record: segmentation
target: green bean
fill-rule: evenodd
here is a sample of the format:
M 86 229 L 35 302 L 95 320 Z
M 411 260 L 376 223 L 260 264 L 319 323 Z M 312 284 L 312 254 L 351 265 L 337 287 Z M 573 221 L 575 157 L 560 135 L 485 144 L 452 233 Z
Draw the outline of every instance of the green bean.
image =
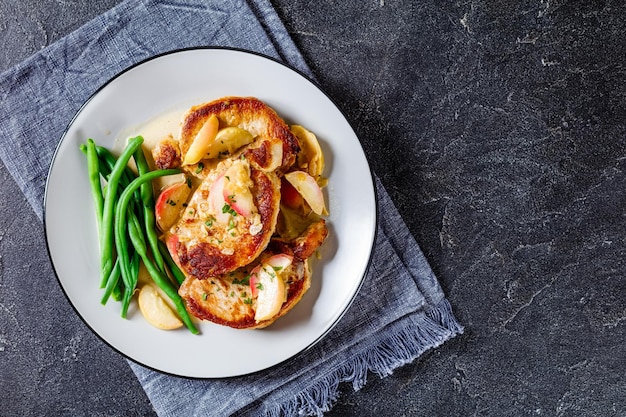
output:
M 117 261 L 120 266 L 120 274 L 124 287 L 122 297 L 122 317 L 126 317 L 126 310 L 132 294 L 132 264 L 131 259 L 132 255 L 129 250 L 129 246 L 132 247 L 130 239 L 124 231 L 124 225 L 122 224 L 121 232 L 118 224 L 120 220 L 118 215 L 115 216 L 114 232 L 115 244 L 117 252 Z M 130 210 L 130 215 L 131 217 L 135 216 L 135 213 Z
M 125 281 L 125 287 L 122 300 L 121 317 L 126 318 L 128 309 L 134 292 L 137 286 L 139 270 L 140 258 L 139 254 L 135 251 L 132 257 L 132 261 L 130 264 L 130 274 L 126 283 Z M 136 222 L 136 217 L 134 217 L 134 218 Z
M 145 266 L 154 282 L 161 288 L 174 304 L 176 311 L 188 329 L 194 334 L 199 334 L 198 330 L 195 326 L 186 309 L 183 301 L 176 289 L 167 276 L 162 273 L 148 256 L 146 246 L 135 224 L 131 223 L 129 227 L 129 234 L 135 248 L 141 257 Z
M 177 283 L 181 285 L 185 279 L 185 275 L 174 261 L 165 244 L 161 240 L 158 243 L 159 250 L 169 269 Z
M 87 146 L 81 145 L 81 151 L 85 152 L 92 164 L 89 170 L 91 185 L 95 185 L 93 172 L 97 173 L 98 184 L 103 200 L 100 225 L 101 257 L 101 284 L 105 289 L 101 303 L 105 304 L 110 297 L 122 301 L 121 317 L 126 317 L 129 305 L 137 284 L 139 267 L 139 261 L 143 262 L 153 280 L 173 302 L 178 314 L 188 329 L 194 334 L 199 333 L 185 307 L 184 302 L 177 292 L 177 286 L 168 278 L 168 270 L 180 286 L 185 277 L 173 260 L 164 244 L 160 242 L 156 233 L 156 223 L 154 209 L 154 198 L 150 181 L 162 176 L 180 173 L 178 169 L 150 171 L 141 148 L 143 137 L 129 139 L 127 146 L 117 160 L 106 148 L 98 146 L 90 139 Z M 128 166 L 128 162 L 133 155 L 137 165 L 138 177 Z M 100 183 L 100 175 L 108 181 L 104 190 Z M 117 258 L 113 255 L 117 250 Z M 148 250 L 150 246 L 151 257 Z M 94 159 L 98 164 L 94 165 Z
M 101 304 L 104 305 L 106 304 L 109 298 L 114 291 L 114 290 L 118 285 L 119 279 L 121 274 L 120 271 L 120 264 L 119 259 L 116 259 L 113 269 L 110 276 L 108 277 L 107 282 L 103 296 L 101 300 Z
M 118 256 L 122 257 L 121 272 L 124 284 L 130 279 L 128 265 L 126 250 L 126 233 L 128 210 L 131 200 L 134 196 L 135 191 L 143 184 L 161 176 L 177 174 L 181 171 L 177 169 L 171 169 L 169 170 L 155 170 L 138 177 L 134 180 L 125 188 L 120 197 L 116 207 L 114 227 L 114 236 L 116 245 L 118 245 Z M 131 211 L 131 216 L 136 214 Z
M 99 161 L 95 148 L 95 142 L 91 138 L 87 140 L 87 144 L 85 148 L 87 157 L 88 176 L 90 182 L 90 186 L 96 214 L 98 229 L 100 232 L 102 225 L 102 220 L 104 200 L 101 184 Z
M 151 183 L 145 182 L 140 188 L 140 196 L 143 204 L 144 224 L 147 239 L 152 252 L 153 258 L 156 264 L 163 273 L 166 271 L 164 261 L 159 251 L 158 244 L 159 240 L 156 231 L 156 222 L 153 189 Z M 143 175 L 151 171 L 150 170 L 142 148 L 140 148 L 135 152 L 134 157 L 139 175 Z
M 114 300 L 115 301 L 119 302 L 121 301 L 123 297 L 124 285 L 122 281 L 118 277 L 117 281 L 117 285 L 115 285 L 112 292 L 111 291 L 111 296 Z
M 101 278 L 101 287 L 105 287 L 105 293 L 101 301 L 103 305 L 107 302 L 110 295 L 113 294 L 113 298 L 117 301 L 120 301 L 123 284 L 119 277 L 121 268 L 119 259 L 115 259 L 114 268 L 104 282 Z M 108 180 L 117 160 L 109 150 L 98 145 L 94 146 L 98 160 L 99 173 L 104 179 Z M 125 171 L 120 180 L 120 186 L 125 187 L 130 181 L 126 180 Z M 89 157 L 87 145 L 81 143 L 80 150 Z M 102 215 L 101 213 L 98 226 L 100 241 L 102 232 Z M 103 185 L 105 186 L 101 186 L 101 196 L 106 195 L 108 184 Z M 118 194 L 121 193 L 118 186 Z
M 96 151 L 100 160 L 100 172 L 103 177 L 108 178 L 117 160 L 109 150 L 103 147 L 96 145 Z M 105 302 L 108 298 L 107 293 L 112 293 L 114 300 L 119 301 L 123 301 L 124 285 L 123 281 L 117 277 L 109 275 L 105 288 L 110 288 L 109 281 L 113 279 L 119 284 L 114 286 L 108 291 L 105 290 L 105 294 L 103 298 Z M 122 264 L 128 270 L 129 259 L 126 255 L 127 249 L 129 245 L 129 238 L 127 237 L 126 241 L 116 246 L 118 257 L 116 260 L 117 274 L 121 275 Z M 126 167 L 125 171 L 120 178 L 118 190 L 118 198 L 135 176 L 131 169 Z M 138 194 L 135 194 L 135 200 L 139 198 Z M 121 253 L 122 260 L 118 259 Z
M 124 172 L 130 158 L 137 148 L 141 146 L 143 139 L 140 135 L 136 137 L 129 139 L 128 144 L 123 152 L 116 162 L 109 178 L 104 204 L 101 237 L 101 287 L 106 287 L 106 281 L 113 267 L 114 260 L 113 251 L 113 241 L 114 215 L 116 203 L 117 192 L 120 178 Z
M 117 252 L 117 260 L 120 264 L 120 271 L 125 288 L 131 287 L 134 291 L 134 285 L 132 284 L 131 259 L 132 254 L 131 252 L 132 244 L 127 234 L 124 229 L 124 223 L 120 223 L 120 221 L 126 221 L 126 219 L 121 217 L 116 213 L 114 228 L 114 240 Z M 138 217 L 142 217 L 143 213 L 141 205 L 136 203 L 136 193 L 132 193 L 132 197 L 128 203 L 126 210 L 126 215 L 129 220 L 130 221 Z M 124 310 L 126 306 L 123 302 L 122 309 Z M 120 199 L 123 192 L 120 193 Z
M 115 165 L 117 159 L 107 148 L 100 146 L 96 146 L 96 152 L 101 162 L 104 167 L 108 167 L 108 173 L 104 171 L 102 173 L 103 177 L 107 178 Z M 126 185 L 130 183 L 136 176 L 134 172 L 129 168 L 131 167 L 125 166 L 124 172 L 120 178 L 120 182 Z

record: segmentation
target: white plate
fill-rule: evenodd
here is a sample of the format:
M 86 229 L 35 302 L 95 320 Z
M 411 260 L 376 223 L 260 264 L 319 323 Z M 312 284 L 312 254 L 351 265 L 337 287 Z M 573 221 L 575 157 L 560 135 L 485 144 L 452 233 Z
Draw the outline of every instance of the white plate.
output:
M 152 58 L 121 73 L 106 84 L 83 105 L 69 125 L 56 151 L 47 179 L 44 221 L 49 254 L 63 290 L 79 315 L 94 332 L 118 352 L 144 366 L 175 375 L 197 378 L 212 378 L 242 375 L 265 369 L 281 362 L 312 346 L 334 326 L 356 296 L 369 263 L 376 230 L 376 203 L 371 173 L 357 136 L 339 109 L 317 86 L 301 74 L 269 58 L 238 50 L 214 48 L 202 48 L 177 51 Z M 125 132 L 157 116 L 227 95 L 255 96 L 273 107 L 288 123 L 304 125 L 318 136 L 327 160 L 325 174 L 330 180 L 326 189 L 329 209 L 329 237 L 321 249 L 322 261 L 315 263 L 312 287 L 299 304 L 287 315 L 264 330 L 236 330 L 210 323 L 200 323 L 201 335 L 193 335 L 184 328 L 174 331 L 157 330 L 145 321 L 135 306 L 131 308 L 127 321 L 119 317 L 119 304 L 111 300 L 105 307 L 100 304 L 98 239 L 84 156 L 78 146 L 90 137 L 103 146 L 112 147 Z

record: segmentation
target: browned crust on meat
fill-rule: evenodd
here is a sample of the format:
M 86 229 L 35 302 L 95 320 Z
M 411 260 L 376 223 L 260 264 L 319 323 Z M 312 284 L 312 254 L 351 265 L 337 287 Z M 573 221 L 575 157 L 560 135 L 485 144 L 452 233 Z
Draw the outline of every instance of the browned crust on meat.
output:
M 244 154 L 246 158 L 252 162 L 257 166 L 261 167 L 265 167 L 269 165 L 271 161 L 271 157 L 270 150 L 271 145 L 269 141 L 264 141 L 261 142 L 259 146 L 254 148 L 250 148 L 246 150 Z
M 152 154 L 156 169 L 170 169 L 179 167 L 181 162 L 180 157 L 180 151 L 178 146 L 178 142 L 173 139 L 166 139 L 153 149 Z
M 301 235 L 295 239 L 290 241 L 286 241 L 278 238 L 271 241 L 271 249 L 280 252 L 288 253 L 301 260 L 305 260 L 311 257 L 322 244 L 328 236 L 328 229 L 326 226 L 325 220 L 320 218 L 319 220 L 309 225 Z
M 195 137 L 208 118 L 214 114 L 218 119 L 221 127 L 236 126 L 247 130 L 256 137 L 256 141 L 262 146 L 265 140 L 281 142 L 283 147 L 283 159 L 279 171 L 283 171 L 293 164 L 300 149 L 298 141 L 282 118 L 270 107 L 260 100 L 253 97 L 225 97 L 217 100 L 192 107 L 183 120 L 180 136 L 180 152 L 185 155 Z M 255 153 L 259 159 L 264 157 L 262 149 Z

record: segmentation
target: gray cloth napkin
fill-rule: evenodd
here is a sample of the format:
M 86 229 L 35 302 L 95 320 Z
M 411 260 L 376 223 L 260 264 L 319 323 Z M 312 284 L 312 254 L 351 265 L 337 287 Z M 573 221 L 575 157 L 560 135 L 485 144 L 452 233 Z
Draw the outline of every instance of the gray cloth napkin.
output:
M 286 362 L 268 370 L 241 377 L 213 380 L 194 380 L 165 375 L 128 361 L 160 416 L 291 415 L 320 415 L 331 407 L 338 394 L 338 383 L 348 380 L 356 390 L 365 385 L 368 371 L 386 377 L 397 367 L 412 361 L 425 351 L 439 345 L 462 331 L 430 267 L 380 182 L 376 179 L 379 221 L 372 263 L 356 300 L 335 328 L 317 344 Z M 52 156 L 67 124 L 85 100 L 110 78 L 122 70 L 153 55 L 177 49 L 198 46 L 220 46 L 247 49 L 278 59 L 313 77 L 268 0 L 239 1 L 235 0 L 188 0 L 177 2 L 146 0 L 127 0 L 61 40 L 0 75 L 0 93 L 3 105 L 0 109 L 0 125 L 5 136 L 0 145 L 0 156 L 37 214 L 42 219 L 45 182 Z

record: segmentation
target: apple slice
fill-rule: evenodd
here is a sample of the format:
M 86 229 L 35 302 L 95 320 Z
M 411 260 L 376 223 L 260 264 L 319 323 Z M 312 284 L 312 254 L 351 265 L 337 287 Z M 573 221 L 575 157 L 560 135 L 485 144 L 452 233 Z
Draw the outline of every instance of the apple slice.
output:
M 320 215 L 326 213 L 325 203 L 323 193 L 320 187 L 314 178 L 306 172 L 300 171 L 295 171 L 285 174 L 285 178 L 302 196 L 316 214 Z
M 223 153 L 231 154 L 238 149 L 250 143 L 254 140 L 254 136 L 248 131 L 238 127 L 231 126 L 220 129 L 217 133 L 212 145 L 207 153 L 209 158 L 219 158 Z
M 183 205 L 187 200 L 191 192 L 190 182 L 184 181 L 167 186 L 162 190 L 157 198 L 155 205 L 155 210 L 156 222 L 160 229 L 164 231 L 169 229 L 177 220 L 183 208 Z
M 248 217 L 257 211 L 252 194 L 250 190 L 254 184 L 250 177 L 250 169 L 248 163 L 239 159 L 234 161 L 224 174 L 223 197 L 227 204 L 228 203 L 235 212 L 241 216 Z
M 268 166 L 264 167 L 265 170 L 270 172 L 275 170 L 282 165 L 283 155 L 283 143 L 279 141 L 271 143 L 269 151 L 270 157 L 270 161 Z
M 258 276 L 261 266 L 259 263 L 250 273 L 249 284 L 252 298 L 257 298 L 258 294 L 259 284 L 258 286 L 259 281 L 259 277 Z
M 214 144 L 215 138 L 218 132 L 219 125 L 219 121 L 216 116 L 212 114 L 200 129 L 196 135 L 185 155 L 182 164 L 187 165 L 195 164 L 205 157 L 208 152 Z
M 144 317 L 150 324 L 159 329 L 166 330 L 170 330 L 180 328 L 183 324 L 181 320 L 179 319 L 161 296 L 155 286 L 151 284 L 146 284 L 141 289 L 139 293 L 138 300 L 139 309 Z
M 286 254 L 278 254 L 270 257 L 264 263 L 271 267 L 275 271 L 278 273 L 282 273 L 286 268 L 290 266 L 293 261 L 293 256 Z
M 267 268 L 261 268 L 258 274 L 257 273 L 258 279 L 257 285 L 258 289 L 257 302 L 255 314 L 255 321 L 258 322 L 272 318 L 279 312 L 284 301 L 286 288 L 284 281 L 274 273 L 270 273 Z
M 255 315 L 255 321 L 258 322 L 272 318 L 279 312 L 285 300 L 286 290 L 286 286 L 284 280 L 280 277 L 280 272 L 290 265 L 293 258 L 285 254 L 279 254 L 271 257 L 262 264 L 255 276 L 254 280 L 251 279 L 251 290 L 253 281 L 254 286 L 257 290 L 257 301 Z
M 211 186 L 209 193 L 208 200 L 209 208 L 212 213 L 215 217 L 218 222 L 222 224 L 228 224 L 230 217 L 230 212 L 224 211 L 224 207 L 227 203 L 224 197 L 225 175 L 221 174 L 214 182 Z
M 180 267 L 180 262 L 177 248 L 179 240 L 178 235 L 174 234 L 169 234 L 171 235 L 168 235 L 165 241 L 166 246 L 172 258 L 176 264 Z
M 270 257 L 263 263 L 256 266 L 250 273 L 249 285 L 252 297 L 257 298 L 260 289 L 264 289 L 264 287 L 260 281 L 259 275 L 262 268 L 266 268 L 266 272 L 270 273 L 273 271 L 278 277 L 293 261 L 293 256 L 286 254 L 278 254 Z
M 297 157 L 297 164 L 301 169 L 305 169 L 310 175 L 317 178 L 322 174 L 324 167 L 324 157 L 320 146 L 316 136 L 314 134 L 303 127 L 298 125 L 294 125 L 290 127 L 291 132 L 296 136 L 300 144 L 301 149 Z
M 301 208 L 304 203 L 302 195 L 297 191 L 293 185 L 283 177 L 281 180 L 281 202 L 288 207 L 293 209 L 297 209 Z

